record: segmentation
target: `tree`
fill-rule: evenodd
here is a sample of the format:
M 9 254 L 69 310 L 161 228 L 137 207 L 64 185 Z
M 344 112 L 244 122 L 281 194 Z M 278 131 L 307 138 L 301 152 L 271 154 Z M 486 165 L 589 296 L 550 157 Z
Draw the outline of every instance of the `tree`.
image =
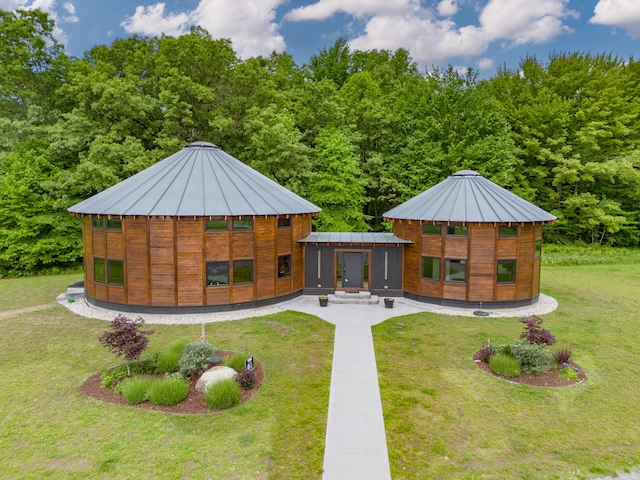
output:
M 123 356 L 127 363 L 127 371 L 129 376 L 131 376 L 129 362 L 133 360 L 138 360 L 148 344 L 148 340 L 147 336 L 155 332 L 148 330 L 144 331 L 140 329 L 144 322 L 143 318 L 131 319 L 120 314 L 110 323 L 111 331 L 105 331 L 99 338 L 99 342 L 106 347 L 118 357 Z

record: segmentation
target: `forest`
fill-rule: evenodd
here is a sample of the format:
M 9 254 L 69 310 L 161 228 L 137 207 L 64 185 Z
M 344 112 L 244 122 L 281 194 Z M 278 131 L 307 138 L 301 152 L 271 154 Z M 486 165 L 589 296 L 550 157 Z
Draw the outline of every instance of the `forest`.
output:
M 300 67 L 287 52 L 241 60 L 228 40 L 215 38 L 197 26 L 181 37 L 132 37 L 93 47 L 80 58 L 68 57 L 53 35 L 54 22 L 39 10 L 0 13 L 0 277 L 26 275 L 82 264 L 81 222 L 67 213 L 67 208 L 157 162 L 196 140 L 208 141 L 322 208 L 313 228 L 319 231 L 385 231 L 382 213 L 463 169 L 473 170 L 559 217 L 555 224 L 545 229 L 545 241 L 553 243 L 581 243 L 631 247 L 640 246 L 640 63 L 633 59 L 585 52 L 555 53 L 548 59 L 524 58 L 517 69 L 499 68 L 492 78 L 481 80 L 473 69 L 461 73 L 450 68 L 421 71 L 406 51 L 351 51 L 345 38 L 321 50 Z

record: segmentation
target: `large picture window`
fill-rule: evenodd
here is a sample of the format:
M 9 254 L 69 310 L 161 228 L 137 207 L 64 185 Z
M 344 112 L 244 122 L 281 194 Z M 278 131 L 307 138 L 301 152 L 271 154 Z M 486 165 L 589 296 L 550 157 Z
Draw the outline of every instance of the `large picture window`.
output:
M 518 235 L 518 227 L 517 225 L 513 225 L 509 226 L 507 225 L 501 225 L 503 226 L 499 226 L 499 237 L 517 237 Z
M 450 236 L 467 236 L 467 226 L 465 225 L 448 225 L 446 228 L 446 234 Z
M 237 260 L 233 262 L 233 281 L 234 285 L 241 284 L 253 283 L 253 260 Z
M 436 280 L 440 280 L 440 258 L 434 257 L 422 257 L 422 277 L 426 279 Z
M 229 284 L 229 261 L 219 261 L 217 262 L 207 262 L 206 266 L 207 278 L 207 286 L 225 286 Z
M 497 283 L 515 283 L 516 277 L 516 260 L 498 260 L 497 267 Z
M 209 231 L 227 231 L 228 229 L 228 220 L 224 219 L 212 219 L 206 221 L 206 230 Z
M 124 276 L 123 261 L 119 260 L 108 260 L 108 280 L 109 284 L 118 285 L 124 285 Z
M 278 278 L 285 278 L 291 276 L 291 255 L 284 255 L 278 257 Z
M 442 232 L 442 225 L 438 224 L 430 224 L 427 223 L 423 224 L 423 234 L 426 235 L 433 235 L 440 236 Z
M 445 259 L 445 281 L 452 282 L 458 282 L 462 283 L 466 282 L 466 260 L 462 259 L 458 260 L 452 259 Z
M 104 283 L 106 281 L 105 260 L 102 258 L 94 258 L 94 279 L 96 282 L 100 282 Z
M 233 230 L 242 231 L 248 231 L 253 230 L 253 220 L 251 219 L 234 219 L 233 222 Z

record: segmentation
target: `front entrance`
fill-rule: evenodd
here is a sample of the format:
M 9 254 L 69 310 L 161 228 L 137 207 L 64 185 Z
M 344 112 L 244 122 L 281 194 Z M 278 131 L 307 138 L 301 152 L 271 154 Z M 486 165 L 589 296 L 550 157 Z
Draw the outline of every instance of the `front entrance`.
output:
M 336 251 L 336 289 L 346 289 L 369 290 L 369 257 L 370 251 Z

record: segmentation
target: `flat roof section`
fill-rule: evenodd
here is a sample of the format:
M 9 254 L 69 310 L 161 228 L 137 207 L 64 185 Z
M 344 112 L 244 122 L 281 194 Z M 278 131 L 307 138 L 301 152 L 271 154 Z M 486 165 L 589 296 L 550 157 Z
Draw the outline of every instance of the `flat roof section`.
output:
M 391 245 L 412 244 L 412 241 L 403 239 L 398 237 L 393 233 L 381 232 L 312 232 L 306 238 L 299 240 L 299 243 L 331 245 Z

